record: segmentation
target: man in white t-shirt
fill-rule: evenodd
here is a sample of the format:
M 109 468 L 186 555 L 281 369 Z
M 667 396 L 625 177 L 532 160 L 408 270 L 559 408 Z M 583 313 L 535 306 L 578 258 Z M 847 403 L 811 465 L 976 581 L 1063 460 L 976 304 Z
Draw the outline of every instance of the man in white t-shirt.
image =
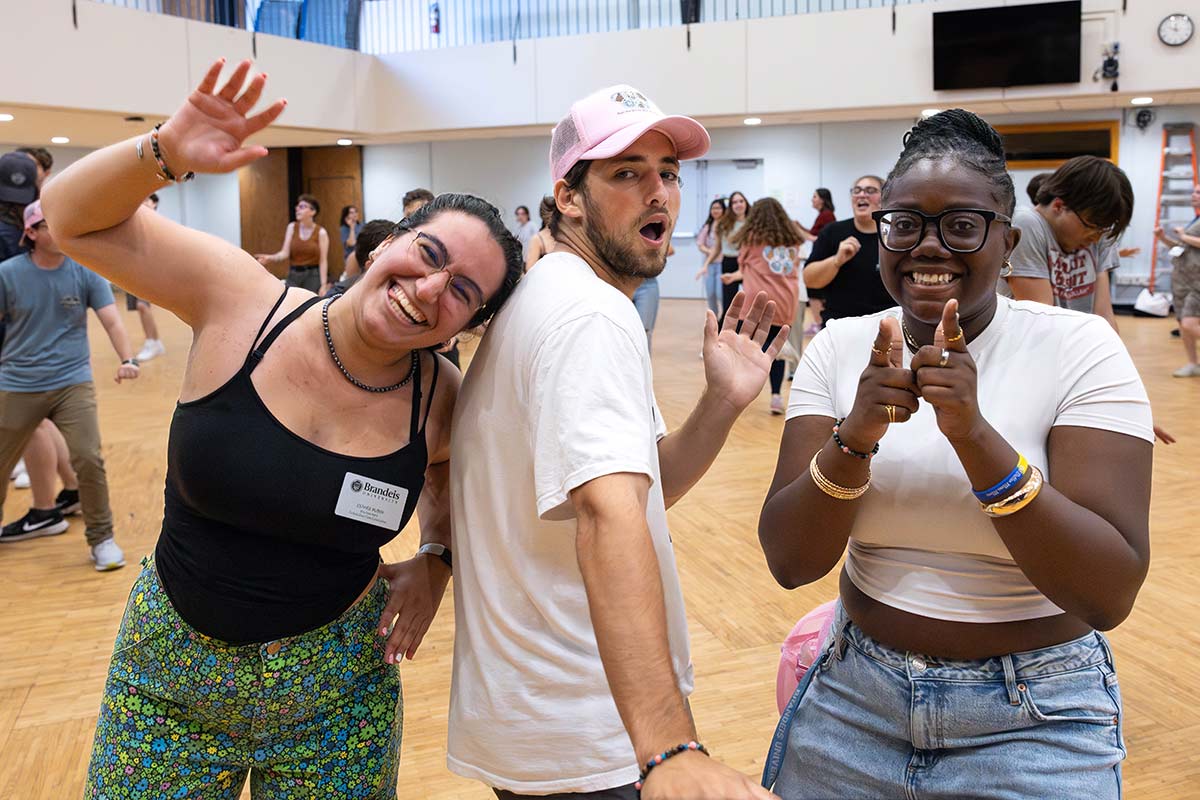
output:
M 579 100 L 554 130 L 550 158 L 556 204 L 556 250 L 531 268 L 480 344 L 459 394 L 455 415 L 451 488 L 455 553 L 455 657 L 449 721 L 448 768 L 486 783 L 504 800 L 524 796 L 632 800 L 645 763 L 684 744 L 646 776 L 642 798 L 768 798 L 756 783 L 686 745 L 698 740 L 686 698 L 694 686 L 685 613 L 665 510 L 690 489 L 712 464 L 739 413 L 759 394 L 788 329 L 763 349 L 774 306 L 762 294 L 751 304 L 740 298 L 724 331 L 709 311 L 704 330 L 706 389 L 686 424 L 670 436 L 655 402 L 646 336 L 630 298 L 642 280 L 661 274 L 680 207 L 679 159 L 700 157 L 710 140 L 702 125 L 687 117 L 665 116 L 638 91 L 617 85 Z
M 1018 209 L 1013 218 L 1013 226 L 1022 232 L 1021 240 L 1011 256 L 1012 271 L 1008 281 L 1014 298 L 1033 300 L 1104 317 L 1113 328 L 1117 328 L 1111 300 L 1109 272 L 1119 266 L 1118 240 L 1130 221 L 1134 200 L 1131 184 L 1123 171 L 1107 160 L 1092 156 L 1081 156 L 1069 160 L 1038 185 L 1035 208 Z

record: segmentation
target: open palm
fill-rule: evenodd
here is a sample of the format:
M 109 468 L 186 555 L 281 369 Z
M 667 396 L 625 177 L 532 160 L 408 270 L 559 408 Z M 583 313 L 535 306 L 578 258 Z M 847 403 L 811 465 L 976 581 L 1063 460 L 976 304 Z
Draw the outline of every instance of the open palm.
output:
M 242 146 L 246 139 L 270 125 L 284 110 L 287 101 L 280 99 L 265 110 L 251 117 L 246 116 L 261 97 L 267 76 L 259 73 L 246 84 L 252 61 L 246 60 L 240 63 L 220 91 L 214 91 L 224 62 L 223 58 L 212 65 L 201 82 L 178 111 L 161 127 L 159 139 L 164 160 L 176 175 L 190 171 L 200 173 L 229 173 L 267 154 L 266 148 L 259 146 Z
M 719 331 L 715 315 L 709 310 L 706 316 L 703 351 L 708 390 L 722 398 L 740 412 L 757 397 L 766 381 L 773 361 L 777 359 L 790 331 L 790 326 L 784 325 L 763 352 L 775 310 L 775 302 L 768 300 L 765 292 L 759 292 L 747 309 L 746 293 L 739 292 L 731 303 Z

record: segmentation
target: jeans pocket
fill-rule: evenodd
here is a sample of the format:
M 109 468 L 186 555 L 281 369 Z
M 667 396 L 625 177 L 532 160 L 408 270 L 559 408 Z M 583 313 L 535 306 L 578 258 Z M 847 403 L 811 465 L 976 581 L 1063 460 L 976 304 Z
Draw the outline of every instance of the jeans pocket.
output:
M 1115 679 L 1115 674 L 1100 667 L 1028 679 L 1017 685 L 1025 708 L 1035 720 L 1046 723 L 1060 722 L 1115 727 L 1119 725 L 1121 709 L 1118 695 L 1114 694 L 1115 680 L 1110 684 L 1110 675 Z

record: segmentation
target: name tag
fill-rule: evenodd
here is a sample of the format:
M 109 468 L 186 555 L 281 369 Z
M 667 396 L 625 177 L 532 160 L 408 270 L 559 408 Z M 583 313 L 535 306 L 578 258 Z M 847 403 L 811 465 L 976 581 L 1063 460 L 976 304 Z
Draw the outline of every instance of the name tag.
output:
M 346 472 L 342 487 L 334 513 L 339 516 L 394 531 L 399 530 L 409 492 L 403 487 L 397 486 L 364 476 Z

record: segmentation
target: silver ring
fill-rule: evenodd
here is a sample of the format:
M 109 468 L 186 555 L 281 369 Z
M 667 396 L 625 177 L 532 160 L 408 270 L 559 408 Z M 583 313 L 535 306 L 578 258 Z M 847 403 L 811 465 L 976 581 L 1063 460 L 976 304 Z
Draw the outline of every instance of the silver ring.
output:
M 938 363 L 939 367 L 945 367 L 948 365 L 950 357 L 950 351 L 947 349 L 942 349 L 940 359 Z

